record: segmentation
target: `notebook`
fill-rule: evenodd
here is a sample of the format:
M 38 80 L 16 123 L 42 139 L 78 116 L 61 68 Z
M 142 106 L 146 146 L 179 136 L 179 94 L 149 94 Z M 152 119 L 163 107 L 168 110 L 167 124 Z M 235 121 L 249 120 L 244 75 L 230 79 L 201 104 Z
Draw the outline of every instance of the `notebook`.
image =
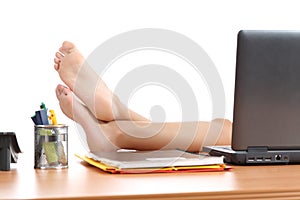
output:
M 74 154 L 79 158 L 87 162 L 92 165 L 97 167 L 104 171 L 111 173 L 137 173 L 180 172 L 187 172 L 210 171 L 223 171 L 229 169 L 224 163 L 223 158 L 218 156 L 210 156 L 207 154 L 201 154 L 189 153 L 184 151 L 178 150 L 159 150 L 155 151 L 127 151 L 109 152 L 89 153 L 84 156 L 78 154 Z
M 238 34 L 237 47 L 235 88 L 232 139 L 231 147 L 225 147 L 207 146 L 202 149 L 212 155 L 218 156 L 222 155 L 225 156 L 225 162 L 244 165 L 253 164 L 277 164 L 300 163 L 300 31 L 270 30 L 241 30 Z

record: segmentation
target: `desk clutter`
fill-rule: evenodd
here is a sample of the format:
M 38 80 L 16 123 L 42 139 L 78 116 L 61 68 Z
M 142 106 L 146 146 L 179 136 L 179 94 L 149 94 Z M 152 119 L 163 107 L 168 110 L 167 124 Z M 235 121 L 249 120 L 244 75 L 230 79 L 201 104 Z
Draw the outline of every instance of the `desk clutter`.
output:
M 13 163 L 17 163 L 18 157 L 18 153 L 21 153 L 21 150 L 18 144 L 16 136 L 14 132 L 0 132 L 0 171 L 9 171 L 10 169 L 10 164 Z
M 53 164 L 57 165 L 57 163 L 63 166 L 67 166 L 67 144 L 63 144 L 62 141 L 67 142 L 67 126 L 57 125 L 56 116 L 54 110 L 49 110 L 49 116 L 48 114 L 48 110 L 43 102 L 42 104 L 41 102 L 40 109 L 36 111 L 34 116 L 31 117 L 36 127 L 35 131 L 35 135 L 39 134 L 42 138 L 43 133 L 45 138 L 43 141 L 38 138 L 39 143 L 36 144 L 35 152 L 41 149 L 37 147 L 42 145 L 41 151 L 44 151 L 43 155 L 46 154 L 46 159 L 49 164 Z M 10 163 L 17 163 L 18 157 L 18 153 L 22 153 L 21 152 L 16 136 L 15 132 L 0 132 L 0 171 L 10 171 Z M 42 129 L 47 129 L 52 128 L 54 132 L 50 131 L 37 131 L 40 127 L 36 126 L 47 126 Z M 59 131 L 63 127 L 65 131 Z M 57 137 L 61 135 L 64 137 Z M 43 166 L 49 166 L 44 164 Z M 50 124 L 53 126 L 49 126 Z
M 31 118 L 35 125 L 34 128 L 34 168 L 39 169 L 59 169 L 68 167 L 68 126 L 61 124 L 57 124 L 56 116 L 54 110 L 48 110 L 44 103 L 41 103 L 39 110 L 35 111 L 35 115 L 31 117 Z
M 190 153 L 185 151 L 177 150 L 159 150 L 157 151 L 127 151 L 107 152 L 91 153 L 84 155 L 75 154 L 77 157 L 93 166 L 97 167 L 103 171 L 114 174 L 121 174 L 144 173 L 163 173 L 186 172 L 202 172 L 225 171 L 230 169 L 230 167 L 226 166 L 223 161 L 223 157 L 214 156 L 210 156 L 206 154 L 202 154 Z
M 51 109 L 50 108 L 49 112 L 44 102 L 42 102 L 39 110 L 35 111 L 35 116 L 34 114 L 31 118 L 35 125 L 49 125 L 49 124 L 53 125 L 57 125 L 57 121 L 55 111 Z

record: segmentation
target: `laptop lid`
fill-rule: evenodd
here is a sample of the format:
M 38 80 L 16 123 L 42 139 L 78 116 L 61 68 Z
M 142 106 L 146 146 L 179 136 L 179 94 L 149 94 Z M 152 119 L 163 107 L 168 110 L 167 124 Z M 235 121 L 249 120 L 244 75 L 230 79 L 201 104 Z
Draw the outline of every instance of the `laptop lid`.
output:
M 232 150 L 246 150 L 250 147 L 266 147 L 271 150 L 300 149 L 300 31 L 269 31 L 241 30 L 238 35 L 235 88 L 233 121 Z

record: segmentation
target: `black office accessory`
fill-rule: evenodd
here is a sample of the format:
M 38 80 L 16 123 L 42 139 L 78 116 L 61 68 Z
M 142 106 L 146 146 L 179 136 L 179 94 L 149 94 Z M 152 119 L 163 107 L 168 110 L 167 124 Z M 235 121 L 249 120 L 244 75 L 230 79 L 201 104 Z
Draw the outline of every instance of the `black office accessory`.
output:
M 208 152 L 212 155 L 221 155 L 225 156 L 225 162 L 237 164 L 277 164 L 300 163 L 300 31 L 295 31 L 247 30 L 241 30 L 238 35 L 235 88 L 234 107 L 232 141 L 231 148 L 225 147 L 204 147 L 203 150 Z
M 20 147 L 19 147 L 16 136 L 14 132 L 0 132 L 0 171 L 9 171 L 10 169 L 10 164 L 12 163 L 16 163 L 18 158 L 18 153 L 21 153 Z
M 48 117 L 47 112 L 47 110 L 43 109 L 41 110 L 36 111 L 34 116 L 31 117 L 35 125 L 49 125 Z

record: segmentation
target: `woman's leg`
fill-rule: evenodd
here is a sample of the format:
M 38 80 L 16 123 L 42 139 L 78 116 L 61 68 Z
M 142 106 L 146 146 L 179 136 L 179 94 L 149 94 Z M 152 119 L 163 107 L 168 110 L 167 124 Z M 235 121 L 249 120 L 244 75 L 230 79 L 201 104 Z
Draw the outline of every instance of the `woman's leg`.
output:
M 211 121 L 183 122 L 174 122 L 156 123 L 141 121 L 133 123 L 129 121 L 112 121 L 104 124 L 103 128 L 107 135 L 112 135 L 111 140 L 117 147 L 128 149 L 148 150 L 169 149 L 179 149 L 197 152 L 201 151 L 203 146 L 220 145 L 231 145 L 231 133 L 232 125 L 230 121 L 225 119 L 215 119 Z M 113 138 L 115 134 L 116 138 Z
M 122 148 L 142 150 L 174 149 L 178 148 L 191 151 L 200 151 L 203 145 L 212 145 L 216 144 L 221 145 L 226 145 L 231 143 L 231 122 L 224 119 L 216 119 L 209 122 L 179 122 L 157 123 L 152 123 L 148 121 L 119 121 L 103 122 L 96 119 L 89 109 L 80 103 L 69 89 L 61 85 L 57 85 L 56 94 L 61 108 L 64 114 L 82 126 L 86 134 L 87 141 L 91 152 L 110 151 Z M 209 144 L 205 142 L 209 140 Z

